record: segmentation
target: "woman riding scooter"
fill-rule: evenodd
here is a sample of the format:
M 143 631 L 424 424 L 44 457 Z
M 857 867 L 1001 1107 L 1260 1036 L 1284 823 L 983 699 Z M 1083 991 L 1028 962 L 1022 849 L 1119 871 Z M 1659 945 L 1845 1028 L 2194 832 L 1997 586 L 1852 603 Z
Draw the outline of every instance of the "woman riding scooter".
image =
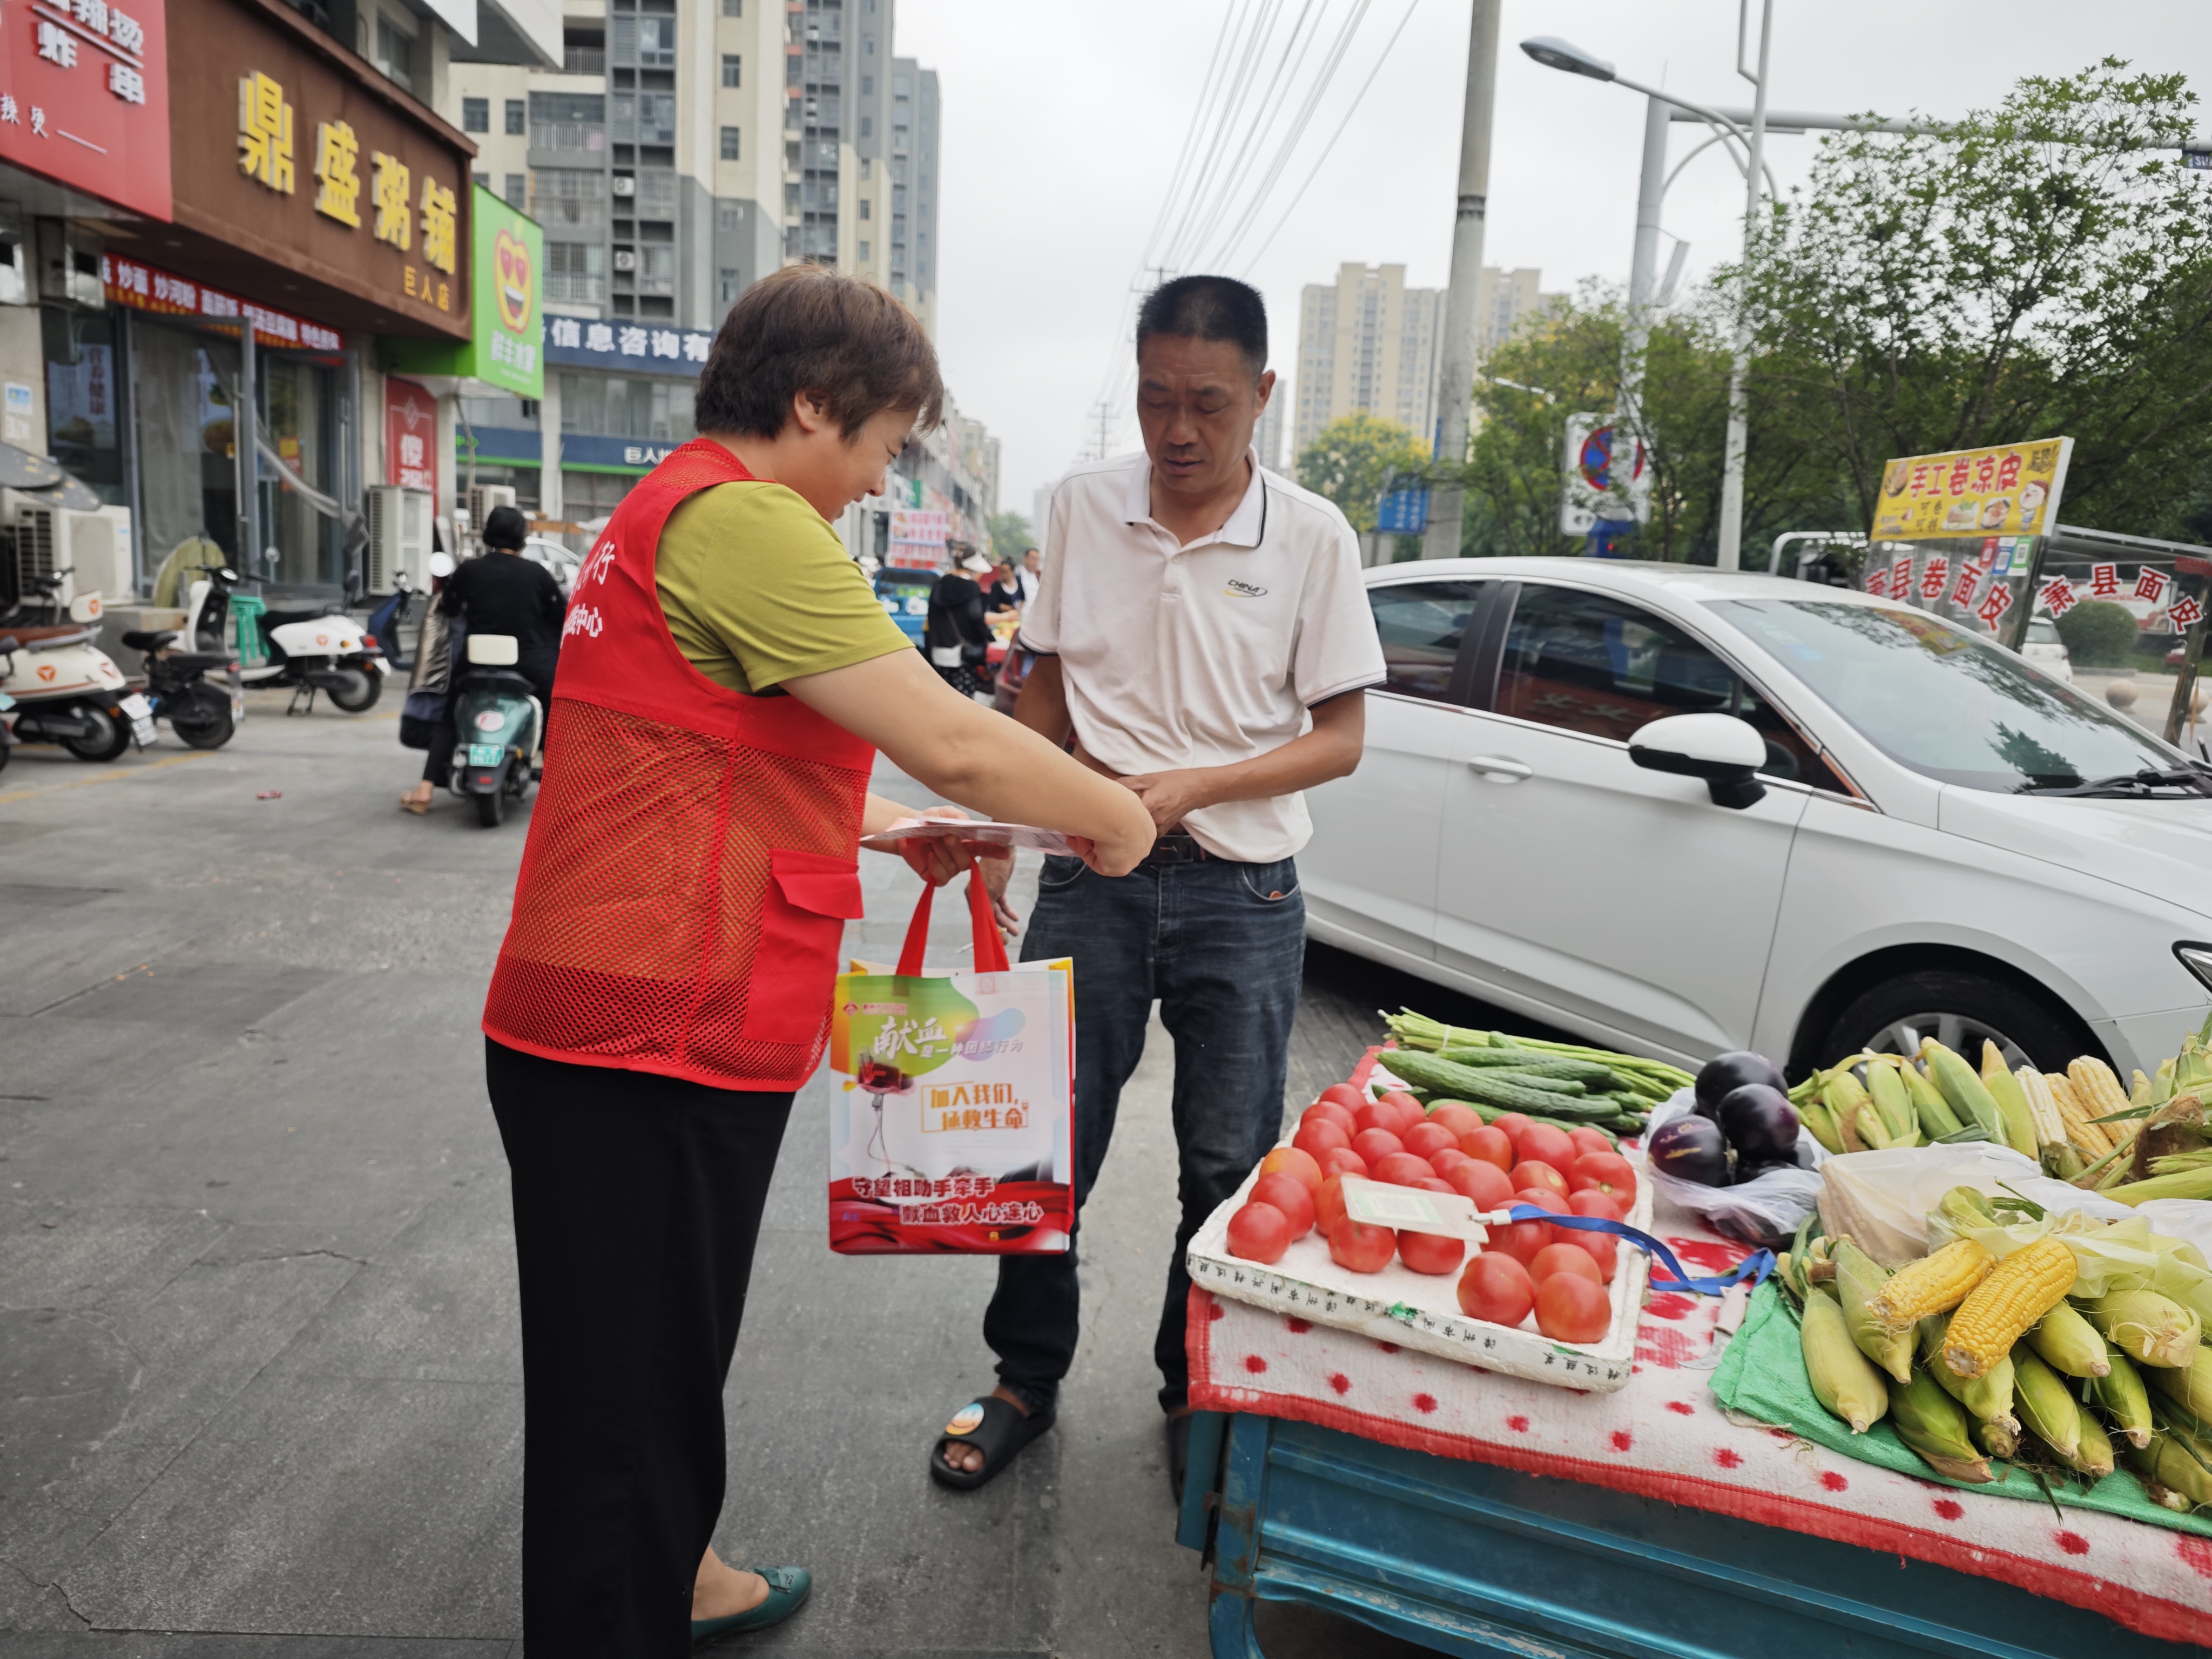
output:
M 488 514 L 481 536 L 487 551 L 482 557 L 465 562 L 446 580 L 437 605 L 442 615 L 461 623 L 470 635 L 511 635 L 518 642 L 517 672 L 532 683 L 541 707 L 549 712 L 566 605 L 556 580 L 544 567 L 520 556 L 528 532 L 526 521 L 515 507 L 501 506 Z M 457 738 L 448 724 L 432 735 L 422 780 L 399 801 L 410 813 L 426 813 L 437 789 L 447 787 Z

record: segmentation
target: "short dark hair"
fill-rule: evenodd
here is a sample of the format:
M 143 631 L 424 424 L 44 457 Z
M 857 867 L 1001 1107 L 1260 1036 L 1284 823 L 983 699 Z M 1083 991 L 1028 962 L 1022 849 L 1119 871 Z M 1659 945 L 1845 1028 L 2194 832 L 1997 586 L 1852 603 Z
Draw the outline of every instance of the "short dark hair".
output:
M 1194 275 L 1171 279 L 1153 290 L 1144 301 L 1137 320 L 1136 345 L 1139 352 L 1153 335 L 1232 343 L 1247 359 L 1255 377 L 1266 368 L 1268 353 L 1267 326 L 1264 300 L 1255 288 L 1235 279 L 1220 276 Z
M 919 425 L 933 428 L 940 418 L 944 393 L 934 349 L 919 322 L 904 306 L 877 285 L 811 264 L 781 268 L 748 288 L 732 307 L 716 336 L 695 396 L 696 429 L 773 440 L 782 431 L 797 394 L 815 393 L 850 442 L 870 420 L 887 409 L 915 410 Z
M 503 505 L 493 507 L 486 516 L 480 537 L 487 547 L 519 551 L 525 546 L 527 538 L 527 526 L 520 512 L 513 506 Z

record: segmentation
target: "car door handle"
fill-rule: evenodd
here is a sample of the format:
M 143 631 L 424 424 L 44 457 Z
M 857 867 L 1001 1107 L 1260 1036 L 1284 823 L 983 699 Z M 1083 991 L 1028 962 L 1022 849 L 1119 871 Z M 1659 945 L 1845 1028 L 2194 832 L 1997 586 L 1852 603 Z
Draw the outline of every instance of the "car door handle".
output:
M 1465 763 L 1471 769 L 1486 776 L 1499 781 L 1517 781 L 1534 775 L 1534 768 L 1525 763 L 1508 758 L 1487 756 L 1475 756 L 1468 758 Z

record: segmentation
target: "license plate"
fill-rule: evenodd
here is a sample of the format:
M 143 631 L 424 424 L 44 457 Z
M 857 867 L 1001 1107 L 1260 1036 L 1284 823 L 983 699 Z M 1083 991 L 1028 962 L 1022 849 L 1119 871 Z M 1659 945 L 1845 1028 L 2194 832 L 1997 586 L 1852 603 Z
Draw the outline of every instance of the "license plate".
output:
M 501 760 L 507 752 L 504 745 L 498 744 L 471 744 L 469 747 L 469 764 L 477 766 L 494 765 Z
M 120 702 L 121 709 L 136 722 L 149 719 L 152 712 L 150 704 L 143 695 L 133 693 L 124 697 Z
M 149 718 L 134 720 L 132 726 L 133 740 L 142 748 L 151 745 L 155 742 L 156 735 L 154 721 Z

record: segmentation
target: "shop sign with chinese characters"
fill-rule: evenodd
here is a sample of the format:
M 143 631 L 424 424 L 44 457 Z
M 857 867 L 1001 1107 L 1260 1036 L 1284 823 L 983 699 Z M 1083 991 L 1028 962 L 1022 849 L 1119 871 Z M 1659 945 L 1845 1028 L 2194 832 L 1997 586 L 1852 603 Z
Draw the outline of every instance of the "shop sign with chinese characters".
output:
M 0 159 L 149 216 L 167 222 L 172 214 L 168 89 L 164 0 L 131 0 L 121 6 L 106 0 L 26 0 L 0 10 Z
M 112 254 L 101 255 L 103 287 L 109 301 L 156 313 L 191 317 L 224 326 L 232 333 L 250 319 L 258 345 L 333 353 L 343 347 L 339 332 L 290 313 L 249 301 L 202 283 Z
M 547 362 L 556 367 L 594 368 L 695 377 L 708 360 L 714 337 L 711 333 L 647 324 L 597 322 L 567 317 L 548 318 L 544 329 Z
M 386 483 L 435 493 L 437 483 L 435 398 L 424 387 L 394 376 L 386 377 Z
M 1906 540 L 2047 533 L 2055 517 L 2071 447 L 2071 439 L 2059 438 L 1893 460 L 1887 463 L 1870 533 L 1875 539 Z
M 544 396 L 544 363 L 538 303 L 544 238 L 537 223 L 483 186 L 472 186 L 472 221 L 474 226 L 472 334 L 465 343 L 392 338 L 384 343 L 385 366 L 407 373 L 462 377 L 528 400 Z

